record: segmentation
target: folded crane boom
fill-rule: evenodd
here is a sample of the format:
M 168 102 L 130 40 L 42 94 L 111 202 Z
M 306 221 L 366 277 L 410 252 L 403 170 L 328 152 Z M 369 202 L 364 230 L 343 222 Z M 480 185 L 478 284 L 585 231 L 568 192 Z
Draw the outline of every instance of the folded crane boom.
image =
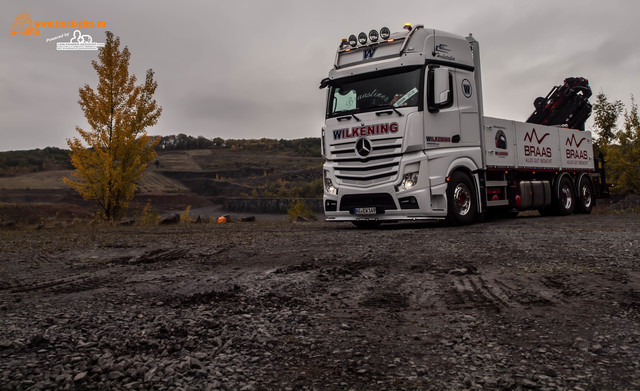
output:
M 534 101 L 535 110 L 531 115 L 526 122 L 531 123 L 544 125 L 565 127 L 573 129 L 584 130 L 585 122 L 591 114 L 592 107 L 588 100 L 592 93 L 588 80 L 581 77 L 571 77 L 564 80 L 564 85 L 553 87 L 549 93 L 545 98 L 539 97 Z

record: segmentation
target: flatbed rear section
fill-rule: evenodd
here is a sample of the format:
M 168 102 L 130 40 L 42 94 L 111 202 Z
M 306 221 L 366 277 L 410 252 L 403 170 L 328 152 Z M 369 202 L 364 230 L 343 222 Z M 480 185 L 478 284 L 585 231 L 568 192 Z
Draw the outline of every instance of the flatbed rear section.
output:
M 594 171 L 594 163 L 592 137 L 590 132 L 569 129 L 488 117 L 484 117 L 485 127 L 484 131 L 485 163 L 487 169 L 512 169 L 535 170 L 575 171 Z

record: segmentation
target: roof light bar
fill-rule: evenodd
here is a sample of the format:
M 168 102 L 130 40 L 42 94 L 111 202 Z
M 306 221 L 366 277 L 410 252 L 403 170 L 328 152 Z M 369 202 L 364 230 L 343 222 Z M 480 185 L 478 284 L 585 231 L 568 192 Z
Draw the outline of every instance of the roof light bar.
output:
M 368 34 L 362 32 L 357 35 L 351 34 L 348 39 L 342 39 L 340 46 L 340 50 L 349 50 L 348 45 L 355 49 L 359 46 L 366 46 L 368 43 L 373 44 L 378 43 L 378 41 L 389 42 L 393 42 L 394 40 L 391 36 L 391 30 L 387 27 L 382 27 L 379 31 L 374 29 L 370 30 Z M 410 31 L 413 29 L 410 23 L 406 23 L 403 28 Z

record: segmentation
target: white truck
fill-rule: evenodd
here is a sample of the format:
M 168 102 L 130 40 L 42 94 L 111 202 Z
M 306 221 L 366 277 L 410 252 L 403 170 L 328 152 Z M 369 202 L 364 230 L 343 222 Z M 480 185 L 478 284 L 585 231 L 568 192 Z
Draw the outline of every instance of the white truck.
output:
M 471 35 L 464 37 L 420 26 L 406 25 L 401 31 L 393 33 L 387 28 L 351 36 L 340 43 L 333 67 L 326 78 L 321 81 L 320 88 L 328 88 L 325 124 L 322 131 L 324 190 L 323 201 L 326 220 L 331 222 L 350 221 L 360 227 L 370 227 L 386 222 L 445 219 L 455 225 L 467 224 L 489 211 L 514 215 L 523 210 L 537 210 L 545 214 L 590 213 L 595 202 L 594 183 L 590 174 L 595 171 L 591 132 L 566 128 L 568 123 L 584 130 L 584 122 L 592 110 L 587 99 L 591 92 L 585 79 L 575 78 L 577 101 L 557 107 L 565 94 L 556 87 L 547 97 L 535 99 L 537 123 L 518 122 L 484 116 L 478 42 Z M 551 117 L 544 114 L 544 110 L 563 115 L 553 126 L 543 125 Z

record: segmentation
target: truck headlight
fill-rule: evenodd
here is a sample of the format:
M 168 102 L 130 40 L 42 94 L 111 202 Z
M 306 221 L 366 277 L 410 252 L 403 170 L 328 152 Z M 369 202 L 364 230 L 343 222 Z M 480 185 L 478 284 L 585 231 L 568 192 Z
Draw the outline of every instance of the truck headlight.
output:
M 418 172 L 412 172 L 404 175 L 401 183 L 399 187 L 399 190 L 408 190 L 413 188 L 417 184 L 418 180 Z
M 329 193 L 333 195 L 337 195 L 337 189 L 332 183 L 331 179 L 327 178 L 325 178 L 325 190 Z
M 324 185 L 326 192 L 327 192 L 332 195 L 337 195 L 338 189 L 333 185 L 332 181 L 328 176 L 328 171 L 324 170 Z

